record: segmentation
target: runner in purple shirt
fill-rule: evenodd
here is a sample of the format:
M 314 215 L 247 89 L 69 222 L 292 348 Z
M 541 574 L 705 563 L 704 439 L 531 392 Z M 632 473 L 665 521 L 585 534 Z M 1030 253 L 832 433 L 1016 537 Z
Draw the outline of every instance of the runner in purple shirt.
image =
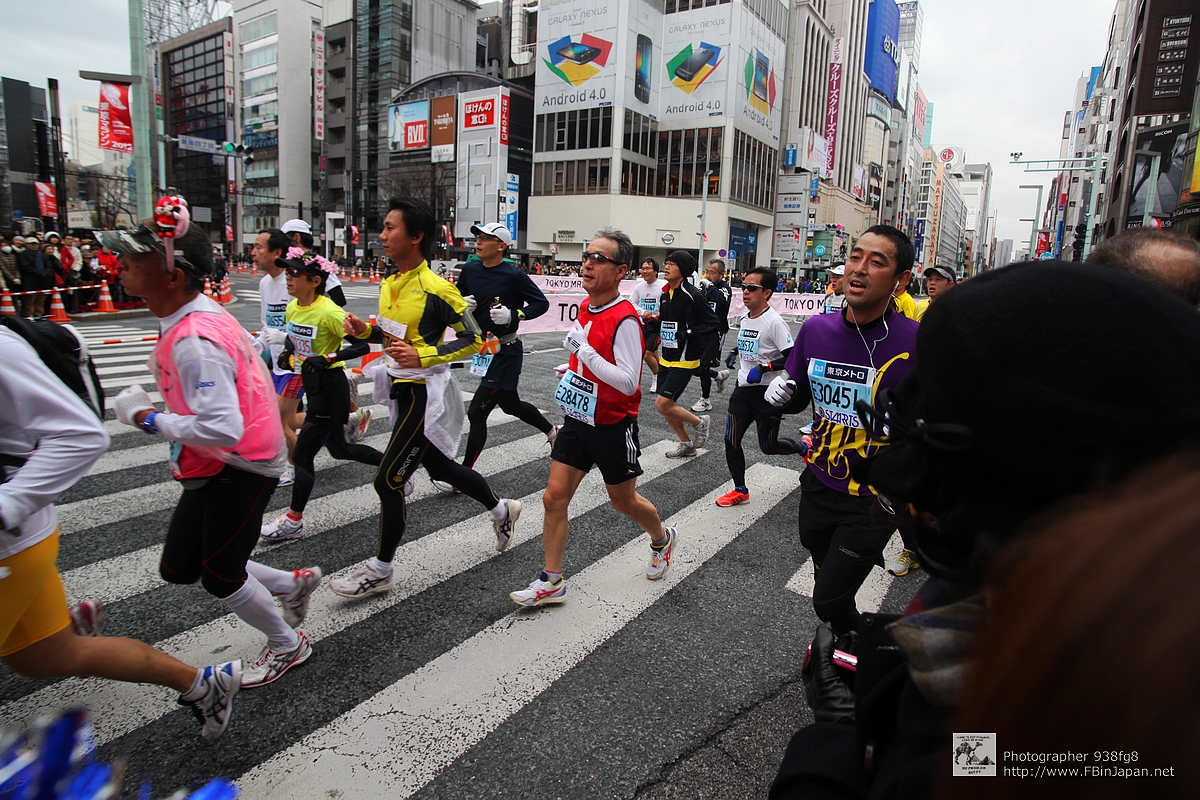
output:
M 891 226 L 879 225 L 869 228 L 856 242 L 845 267 L 844 285 L 845 307 L 840 313 L 815 316 L 803 323 L 783 371 L 769 386 L 765 399 L 782 408 L 796 393 L 804 404 L 811 400 L 814 409 L 813 450 L 800 482 L 802 489 L 799 513 L 800 542 L 811 552 L 816 574 L 813 601 L 817 616 L 833 625 L 837 634 L 856 629 L 859 617 L 854 596 L 874 565 L 883 565 L 882 551 L 898 525 L 893 511 L 881 504 L 872 488 L 853 480 L 851 467 L 875 453 L 881 445 L 870 441 L 854 406 L 859 399 L 872 404 L 880 389 L 894 389 L 914 365 L 917 324 L 889 306 L 894 288 L 911 270 L 915 251 L 907 236 Z

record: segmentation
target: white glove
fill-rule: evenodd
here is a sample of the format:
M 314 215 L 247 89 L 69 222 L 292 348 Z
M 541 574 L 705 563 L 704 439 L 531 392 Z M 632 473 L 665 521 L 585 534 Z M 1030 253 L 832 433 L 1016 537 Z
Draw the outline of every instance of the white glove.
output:
M 700 290 L 707 290 L 710 285 L 709 281 L 705 278 L 701 278 L 698 283 Z
M 510 308 L 499 306 L 490 309 L 489 314 L 493 324 L 504 326 L 511 322 L 513 314 Z
M 281 346 L 285 344 L 287 336 L 283 330 L 268 327 L 263 329 L 260 333 L 260 338 L 268 347 Z
M 565 337 L 563 345 L 565 349 L 572 353 L 578 353 L 581 348 L 589 344 L 588 337 L 592 323 L 590 320 L 586 327 L 580 328 L 577 324 Z
M 554 367 L 557 379 L 561 380 L 569 370 L 569 363 L 564 363 Z
M 155 409 L 148 393 L 139 384 L 134 384 L 123 390 L 115 397 L 114 406 L 117 418 L 123 424 L 136 427 L 135 416 L 143 410 L 155 411 Z
M 477 307 L 477 303 L 474 295 L 467 295 L 462 298 L 466 301 L 467 305 L 469 311 L 473 313 Z
M 765 399 L 775 407 L 782 407 L 790 401 L 795 391 L 795 386 L 794 382 L 789 384 L 790 379 L 785 372 L 776 376 L 769 385 L 765 393 Z

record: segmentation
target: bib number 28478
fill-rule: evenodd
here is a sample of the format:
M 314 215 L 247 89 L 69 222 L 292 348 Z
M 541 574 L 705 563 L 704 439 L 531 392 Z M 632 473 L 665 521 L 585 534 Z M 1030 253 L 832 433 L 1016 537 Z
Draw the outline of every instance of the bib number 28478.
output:
M 596 382 L 585 378 L 572 371 L 568 371 L 561 380 L 555 392 L 555 398 L 566 416 L 573 418 L 592 426 L 595 426 L 595 417 L 598 401 Z

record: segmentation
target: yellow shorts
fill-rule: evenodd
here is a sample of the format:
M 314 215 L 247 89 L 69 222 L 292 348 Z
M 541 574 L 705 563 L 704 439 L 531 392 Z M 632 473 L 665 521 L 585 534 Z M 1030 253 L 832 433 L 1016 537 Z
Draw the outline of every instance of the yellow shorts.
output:
M 35 545 L 0 561 L 0 657 L 11 655 L 51 636 L 71 625 L 64 589 L 56 565 L 59 546 L 59 533 L 57 532 Z

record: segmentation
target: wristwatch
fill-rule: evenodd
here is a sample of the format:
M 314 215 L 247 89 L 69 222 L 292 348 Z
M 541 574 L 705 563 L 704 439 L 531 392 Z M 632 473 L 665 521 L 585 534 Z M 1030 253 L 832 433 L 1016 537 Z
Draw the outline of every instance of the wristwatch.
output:
M 138 425 L 142 430 L 148 434 L 157 434 L 158 430 L 155 422 L 155 418 L 159 412 L 157 411 L 151 411 Z

